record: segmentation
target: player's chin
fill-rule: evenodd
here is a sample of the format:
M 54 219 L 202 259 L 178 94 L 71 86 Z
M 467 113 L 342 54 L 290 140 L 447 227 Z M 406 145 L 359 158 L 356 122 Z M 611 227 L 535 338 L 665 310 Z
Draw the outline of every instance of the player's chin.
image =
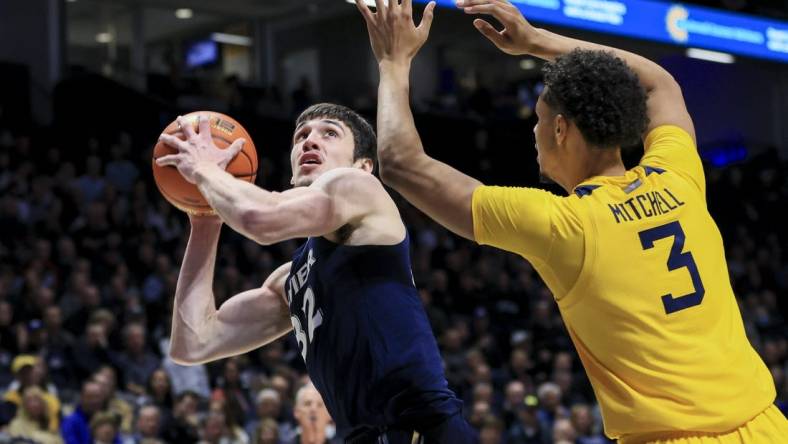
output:
M 293 182 L 295 188 L 296 187 L 305 187 L 309 186 L 314 182 L 313 178 L 309 177 L 301 176 L 302 177 L 295 178 Z
M 314 170 L 307 173 L 303 173 L 296 176 L 294 180 L 294 187 L 304 187 L 309 186 L 319 177 L 320 173 Z

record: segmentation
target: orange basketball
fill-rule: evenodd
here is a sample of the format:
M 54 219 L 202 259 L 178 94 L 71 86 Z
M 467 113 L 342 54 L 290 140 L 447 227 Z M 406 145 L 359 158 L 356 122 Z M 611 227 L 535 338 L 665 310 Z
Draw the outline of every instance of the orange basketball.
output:
M 215 145 L 221 149 L 225 149 L 237 139 L 244 138 L 246 142 L 240 152 L 227 166 L 226 171 L 237 178 L 251 183 L 255 181 L 258 165 L 257 152 L 249 134 L 237 121 L 227 115 L 210 111 L 197 111 L 182 116 L 197 130 L 197 116 L 209 117 L 211 133 Z M 175 207 L 187 213 L 195 215 L 210 215 L 214 212 L 196 186 L 186 181 L 174 166 L 165 166 L 161 167 L 156 164 L 156 159 L 166 155 L 177 153 L 177 149 L 171 147 L 159 141 L 154 147 L 153 158 L 153 173 L 156 184 L 162 195 Z M 179 127 L 177 121 L 173 121 L 164 129 L 164 133 L 176 136 L 185 141 L 185 136 Z

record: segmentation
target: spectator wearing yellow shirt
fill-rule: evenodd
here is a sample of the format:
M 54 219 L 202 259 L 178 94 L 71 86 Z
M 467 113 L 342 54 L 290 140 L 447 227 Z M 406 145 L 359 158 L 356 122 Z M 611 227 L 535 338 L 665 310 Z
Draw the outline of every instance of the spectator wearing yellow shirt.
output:
M 18 408 L 22 408 L 22 393 L 28 387 L 35 386 L 40 387 L 42 383 L 42 379 L 44 374 L 43 363 L 36 355 L 18 355 L 12 362 L 11 369 L 15 379 L 10 386 L 3 397 L 3 400 L 13 403 Z M 41 397 L 46 406 L 46 411 L 48 419 L 48 430 L 56 433 L 59 429 L 60 411 L 61 405 L 59 399 L 54 395 L 44 390 L 41 390 Z

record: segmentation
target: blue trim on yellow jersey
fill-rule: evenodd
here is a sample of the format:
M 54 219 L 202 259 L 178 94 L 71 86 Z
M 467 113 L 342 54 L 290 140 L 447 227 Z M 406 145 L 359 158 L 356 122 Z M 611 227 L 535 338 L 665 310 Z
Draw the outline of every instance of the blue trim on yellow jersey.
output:
M 585 196 L 590 195 L 595 189 L 600 187 L 602 185 L 581 185 L 583 186 L 578 186 L 574 191 L 574 193 L 578 195 L 581 198 Z

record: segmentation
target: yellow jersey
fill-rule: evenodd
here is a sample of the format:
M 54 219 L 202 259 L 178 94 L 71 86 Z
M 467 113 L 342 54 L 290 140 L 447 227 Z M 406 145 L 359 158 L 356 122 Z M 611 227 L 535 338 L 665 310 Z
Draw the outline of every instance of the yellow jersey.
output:
M 775 386 L 769 371 L 747 339 L 738 305 L 731 288 L 721 235 L 706 206 L 704 170 L 691 136 L 676 126 L 660 126 L 648 134 L 641 164 L 618 177 L 593 177 L 580 184 L 569 197 L 560 197 L 538 189 L 481 186 L 474 191 L 472 206 L 475 239 L 478 243 L 495 246 L 518 254 L 530 261 L 552 292 L 593 387 L 601 409 L 606 435 L 617 438 L 672 431 L 720 433 L 737 428 L 765 410 L 776 398 Z

